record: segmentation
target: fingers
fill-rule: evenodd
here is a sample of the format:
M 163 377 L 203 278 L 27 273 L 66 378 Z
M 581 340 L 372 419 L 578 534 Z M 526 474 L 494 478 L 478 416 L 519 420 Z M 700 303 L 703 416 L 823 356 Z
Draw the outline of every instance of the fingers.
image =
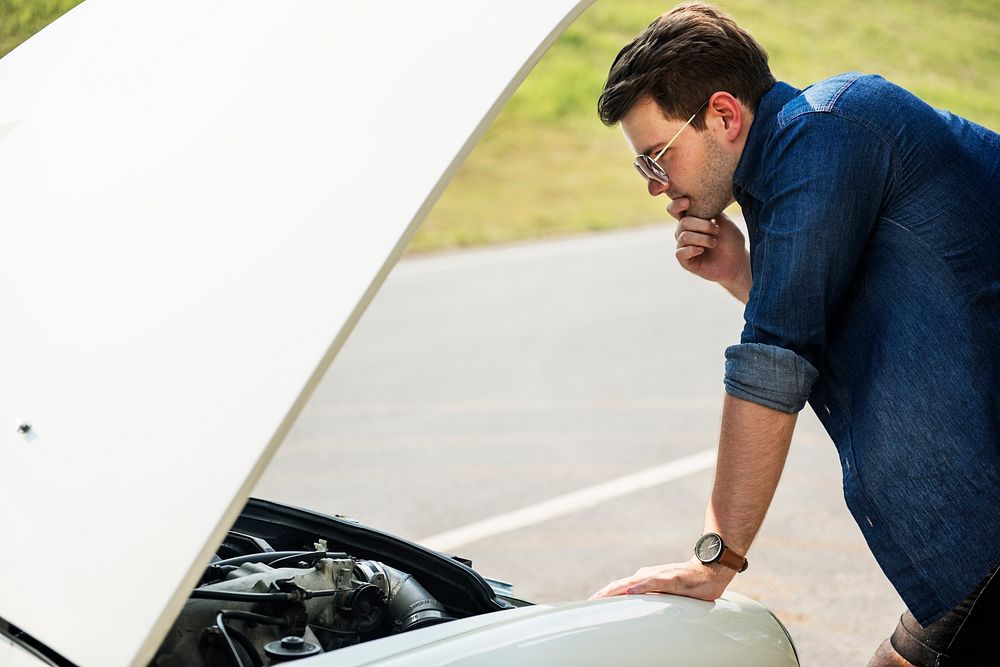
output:
M 691 231 L 683 231 L 676 235 L 677 243 L 677 248 L 688 246 L 696 246 L 704 248 L 715 248 L 718 244 L 718 239 L 714 234 L 702 233 Z
M 670 590 L 671 577 L 658 576 L 640 571 L 635 575 L 611 583 L 593 595 L 589 599 L 596 599 L 621 595 L 628 595 L 652 592 L 664 592 Z
M 671 566 L 655 566 L 651 567 L 642 567 L 631 576 L 620 579 L 609 584 L 593 595 L 590 599 L 607 597 L 660 590 L 656 588 L 658 576 L 662 574 L 663 569 Z
M 678 261 L 685 263 L 701 255 L 705 252 L 705 248 L 696 246 L 686 246 L 678 248 L 675 252 L 675 255 Z
M 704 219 L 692 217 L 682 217 L 678 222 L 675 229 L 675 239 L 679 239 L 681 235 L 687 232 L 696 233 L 714 237 L 718 235 L 720 228 L 719 224 L 713 219 Z
M 677 244 L 675 255 L 678 261 L 684 264 L 703 254 L 705 250 L 717 247 L 718 243 L 718 226 L 710 220 L 704 220 L 695 218 L 685 217 L 678 224 L 675 233 Z
M 685 269 L 695 271 L 693 260 L 703 254 L 708 249 L 716 248 L 719 244 L 718 235 L 721 228 L 714 219 L 703 219 L 688 216 L 680 218 L 675 229 L 675 238 L 677 242 L 675 257 Z
M 624 594 L 667 593 L 686 595 L 691 595 L 690 591 L 702 583 L 691 579 L 691 573 L 687 571 L 666 571 L 636 581 L 628 587 Z
M 689 562 L 663 565 L 639 569 L 634 575 L 613 582 L 594 594 L 591 599 L 603 598 L 619 595 L 629 595 L 649 593 L 666 593 L 706 600 L 718 599 L 736 573 L 724 567 L 710 568 L 692 558 Z
M 624 595 L 632 584 L 633 577 L 622 579 L 609 584 L 590 597 L 589 599 L 595 599 L 615 596 L 618 595 Z
M 663 592 L 665 587 L 665 582 L 655 579 L 657 578 L 650 577 L 635 583 L 627 589 L 626 594 L 640 594 L 652 592 Z

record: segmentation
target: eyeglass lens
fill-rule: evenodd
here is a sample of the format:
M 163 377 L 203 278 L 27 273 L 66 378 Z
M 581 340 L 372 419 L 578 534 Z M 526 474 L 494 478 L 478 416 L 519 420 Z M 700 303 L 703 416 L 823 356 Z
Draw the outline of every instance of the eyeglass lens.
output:
M 635 160 L 634 165 L 639 173 L 646 179 L 650 180 L 654 180 L 665 185 L 669 183 L 668 176 L 660 166 L 650 157 L 646 155 L 639 155 Z

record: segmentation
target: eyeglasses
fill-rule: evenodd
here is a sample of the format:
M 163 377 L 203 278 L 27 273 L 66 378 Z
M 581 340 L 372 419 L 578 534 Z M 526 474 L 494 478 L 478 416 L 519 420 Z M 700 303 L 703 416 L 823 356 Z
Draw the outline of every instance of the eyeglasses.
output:
M 636 156 L 634 163 L 636 169 L 647 181 L 654 180 L 664 185 L 669 185 L 669 177 L 663 169 L 657 162 L 673 143 L 681 133 L 694 119 L 708 103 L 708 99 L 699 108 L 684 124 L 658 153 L 653 157 L 644 154 Z

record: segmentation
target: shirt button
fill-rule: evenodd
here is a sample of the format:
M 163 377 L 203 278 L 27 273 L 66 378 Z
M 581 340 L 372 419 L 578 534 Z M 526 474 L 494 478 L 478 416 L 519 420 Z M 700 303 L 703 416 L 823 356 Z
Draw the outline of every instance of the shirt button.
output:
M 823 407 L 825 411 L 828 416 L 831 415 L 831 410 L 827 404 L 824 404 Z
M 868 524 L 869 527 L 873 527 L 873 523 L 870 517 L 866 515 L 865 519 Z

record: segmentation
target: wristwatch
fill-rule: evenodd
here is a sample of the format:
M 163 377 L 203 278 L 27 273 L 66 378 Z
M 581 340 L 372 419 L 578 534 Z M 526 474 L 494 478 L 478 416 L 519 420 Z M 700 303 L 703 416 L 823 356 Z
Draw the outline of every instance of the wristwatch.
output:
M 739 573 L 745 571 L 749 564 L 745 557 L 726 546 L 721 536 L 717 533 L 709 532 L 700 537 L 695 546 L 694 553 L 701 562 L 706 564 L 717 562 L 724 566 L 734 570 Z

